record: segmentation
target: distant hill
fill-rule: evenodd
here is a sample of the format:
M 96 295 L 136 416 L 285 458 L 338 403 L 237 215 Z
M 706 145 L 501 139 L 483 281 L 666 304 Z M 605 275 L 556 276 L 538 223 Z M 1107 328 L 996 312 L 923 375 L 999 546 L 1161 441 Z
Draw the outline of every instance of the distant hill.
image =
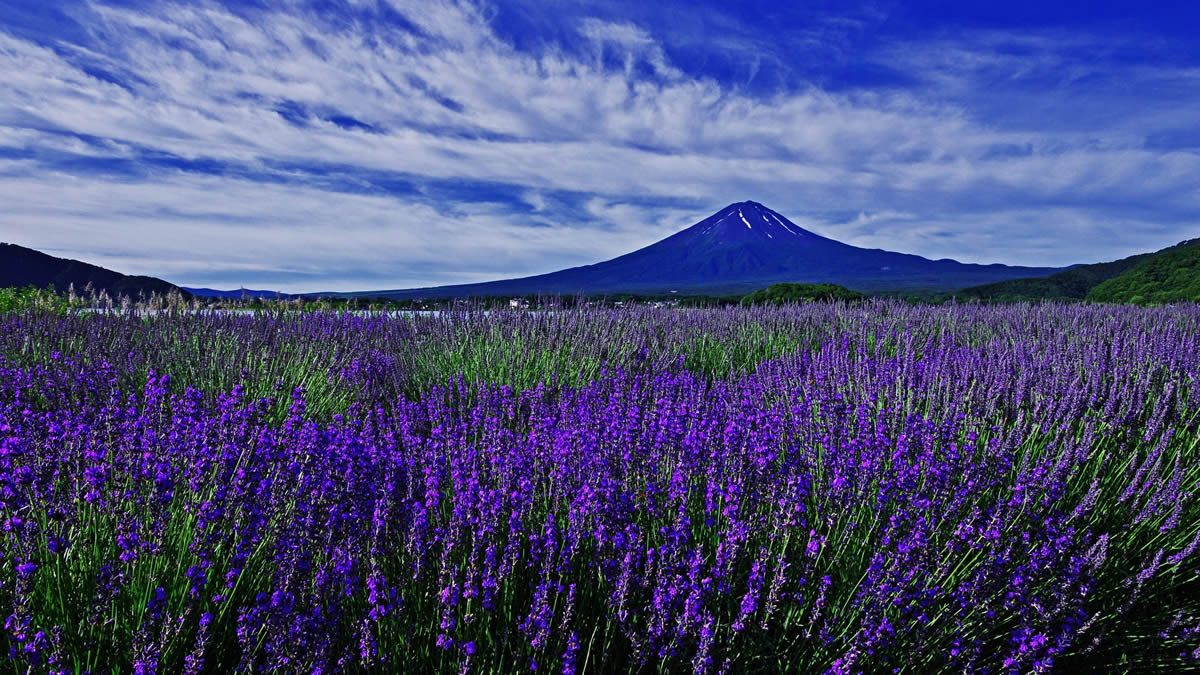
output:
M 182 289 L 198 297 L 235 300 L 242 299 L 290 299 L 297 296 L 276 291 L 243 289 L 231 290 L 220 290 L 205 288 L 195 288 L 186 287 Z
M 855 247 L 806 231 L 780 214 L 754 201 L 734 203 L 696 224 L 647 247 L 607 261 L 531 277 L 474 284 L 328 295 L 403 298 L 449 298 L 498 296 L 633 293 L 650 295 L 674 292 L 715 295 L 742 295 L 775 283 L 831 283 L 862 291 L 931 290 L 948 291 L 974 285 L 1059 272 L 1061 268 L 1038 268 L 967 264 L 948 259 L 932 260 L 915 255 Z
M 1065 300 L 1077 300 L 1094 299 L 1091 294 L 1100 287 L 1108 282 L 1131 272 L 1142 265 L 1167 254 L 1192 247 L 1200 240 L 1191 240 L 1156 252 L 1144 253 L 1105 263 L 1078 265 L 1048 276 L 1016 279 L 971 287 L 955 292 L 956 296 L 1001 301 Z
M 36 250 L 13 244 L 0 243 L 0 287 L 23 287 L 32 285 L 40 289 L 52 286 L 59 292 L 66 292 L 73 283 L 76 292 L 82 295 L 86 286 L 90 283 L 95 292 L 106 291 L 113 299 L 124 295 L 135 299 L 140 294 L 147 296 L 153 293 L 164 295 L 174 291 L 184 292 L 178 287 L 160 279 L 146 276 L 132 276 L 80 261 L 55 257 Z
M 1156 254 L 1144 253 L 1110 262 L 1078 265 L 1046 277 L 1022 278 L 970 287 L 957 292 L 957 296 L 1004 301 L 1026 301 L 1046 299 L 1063 300 L 1084 300 L 1091 290 L 1104 281 L 1114 278 Z
M 1089 301 L 1143 304 L 1181 302 L 1200 302 L 1200 239 L 1192 239 L 1154 254 L 1123 273 L 1096 286 L 1087 296 Z

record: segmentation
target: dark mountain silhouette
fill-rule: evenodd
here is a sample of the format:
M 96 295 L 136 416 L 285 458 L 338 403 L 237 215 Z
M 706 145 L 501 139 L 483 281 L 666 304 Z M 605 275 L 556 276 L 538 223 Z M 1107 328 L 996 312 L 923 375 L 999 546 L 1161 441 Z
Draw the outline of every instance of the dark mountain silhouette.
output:
M 350 295 L 402 298 L 440 298 L 531 294 L 670 293 L 743 294 L 779 282 L 834 283 L 859 291 L 935 290 L 944 291 L 1015 278 L 1047 275 L 1062 269 L 966 264 L 948 259 L 932 260 L 914 255 L 851 246 L 804 230 L 776 212 L 749 200 L 727 206 L 705 220 L 649 246 L 607 261 L 531 277 L 482 283 L 401 290 L 363 292 Z
M 174 291 L 182 291 L 176 286 L 158 278 L 127 275 L 81 261 L 54 257 L 36 250 L 13 244 L 0 243 L 0 287 L 25 287 L 31 285 L 41 289 L 52 285 L 57 292 L 66 292 L 71 284 L 81 296 L 89 283 L 97 294 L 105 290 L 111 298 L 126 296 L 136 299 L 139 295 L 148 296 L 152 293 L 164 295 Z
M 184 290 L 198 297 L 207 298 L 239 300 L 244 299 L 290 299 L 296 296 L 271 290 L 255 290 L 249 289 L 221 290 L 206 288 L 199 288 L 183 287 Z

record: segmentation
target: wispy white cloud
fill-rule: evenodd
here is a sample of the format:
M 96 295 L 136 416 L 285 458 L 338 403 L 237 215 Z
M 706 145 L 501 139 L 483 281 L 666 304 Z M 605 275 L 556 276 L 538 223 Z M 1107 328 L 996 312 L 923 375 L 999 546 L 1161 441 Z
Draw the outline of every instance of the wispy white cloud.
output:
M 259 264 L 285 290 L 423 285 L 536 273 L 619 254 L 677 230 L 731 200 L 757 198 L 817 231 L 858 244 L 973 260 L 1052 265 L 1104 258 L 1148 248 L 1133 236 L 1111 236 L 1113 201 L 1144 212 L 1129 220 L 1152 230 L 1155 213 L 1173 221 L 1159 239 L 1182 238 L 1200 198 L 1190 186 L 1200 168 L 1200 153 L 1144 147 L 1147 134 L 1180 126 L 1186 96 L 1142 117 L 1126 109 L 1118 122 L 1066 133 L 1029 124 L 1005 124 L 971 106 L 984 74 L 1028 79 L 1068 61 L 1047 42 L 1026 44 L 1035 56 L 1020 58 L 991 46 L 942 45 L 952 57 L 912 46 L 897 45 L 885 54 L 926 78 L 933 90 L 834 93 L 808 86 L 763 97 L 711 78 L 691 76 L 670 61 L 659 37 L 637 24 L 585 18 L 577 27 L 585 48 L 520 50 L 497 35 L 486 7 L 464 2 L 390 1 L 411 26 L 383 23 L 377 4 L 363 1 L 353 19 L 334 25 L 295 2 L 270 12 L 234 12 L 215 5 L 160 5 L 138 10 L 95 2 L 84 9 L 93 44 L 40 44 L 0 31 L 0 146 L 18 154 L 0 166 L 1 224 L 5 237 L 185 283 L 220 285 Z M 357 172 L 398 176 L 418 187 L 405 194 L 363 194 L 311 178 L 315 168 L 332 166 L 350 178 Z M 510 200 L 437 204 L 428 180 L 511 186 Z M 138 178 L 64 164 L 57 155 L 128 161 L 141 169 Z M 1089 243 L 1069 249 L 1039 233 L 1063 221 Z M 147 153 L 232 167 L 206 175 L 166 162 L 146 162 Z M 891 215 L 862 222 L 820 215 L 848 211 Z M 1177 86 L 1195 74 L 1138 71 L 1138 78 L 1166 77 Z M 546 198 L 549 194 L 578 195 L 574 208 Z
M 1007 254 L 1026 261 L 1030 265 L 1062 265 L 1060 248 L 1067 247 L 1071 258 L 1080 262 L 1096 262 L 1163 248 L 1177 243 L 1190 232 L 1200 234 L 1200 218 L 1168 224 L 1158 221 L 1096 212 L 1072 207 L 1012 207 L 960 216 L 924 216 L 916 219 L 910 214 L 865 214 L 838 225 L 835 232 L 846 243 L 873 248 L 882 239 L 896 242 L 895 249 L 910 251 L 919 250 L 929 258 L 950 258 L 973 263 L 993 263 L 996 258 L 991 249 L 1001 245 Z M 797 222 L 828 234 L 830 229 L 821 221 Z
M 607 218 L 610 227 L 572 227 L 572 222 L 551 226 L 513 216 L 510 209 L 498 204 L 458 204 L 452 213 L 421 202 L 402 204 L 386 196 L 339 194 L 335 200 L 324 190 L 219 177 L 178 174 L 137 182 L 102 181 L 61 174 L 0 180 L 0 201 L 12 207 L 6 216 L 5 237 L 64 254 L 81 254 L 80 242 L 86 242 L 87 259 L 132 273 L 159 274 L 166 268 L 179 282 L 194 285 L 212 284 L 258 270 L 256 277 L 280 282 L 295 276 L 301 285 L 318 283 L 326 290 L 362 290 L 364 281 L 396 287 L 502 278 L 514 274 L 552 271 L 558 264 L 590 264 L 596 255 L 609 256 L 625 252 L 623 246 L 647 244 L 680 228 L 687 212 L 663 206 L 634 210 L 611 204 L 588 212 Z M 555 251 L 554 262 L 546 260 L 544 251 Z

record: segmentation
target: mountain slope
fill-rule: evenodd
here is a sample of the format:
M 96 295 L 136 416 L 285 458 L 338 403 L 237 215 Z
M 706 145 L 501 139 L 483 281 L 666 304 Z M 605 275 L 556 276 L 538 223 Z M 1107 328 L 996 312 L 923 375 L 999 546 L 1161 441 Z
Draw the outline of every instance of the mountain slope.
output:
M 1119 275 L 1156 254 L 1144 253 L 1105 263 L 1079 265 L 1045 277 L 1023 278 L 971 287 L 959 291 L 956 295 L 983 299 L 1009 301 L 1052 299 L 1061 300 L 1083 300 L 1094 287 Z
M 1139 304 L 1181 302 L 1191 301 L 1200 302 L 1200 239 L 1193 239 L 1156 253 L 1122 274 L 1097 285 L 1087 296 L 1088 300 L 1100 302 L 1130 302 Z
M 181 289 L 168 282 L 152 277 L 127 275 L 81 261 L 54 257 L 36 250 L 12 244 L 0 243 L 0 287 L 23 287 L 31 285 L 41 289 L 52 286 L 59 292 L 65 292 L 73 284 L 76 292 L 82 294 L 89 282 L 97 293 L 104 289 L 112 297 L 128 296 L 132 298 L 153 293 L 163 295 Z
M 854 247 L 804 230 L 776 212 L 750 201 L 731 204 L 701 222 L 651 245 L 607 261 L 536 276 L 485 283 L 351 294 L 404 298 L 438 298 L 506 295 L 600 293 L 666 293 L 671 291 L 718 294 L 742 294 L 779 282 L 833 283 L 862 291 L 893 290 L 948 290 L 1009 279 L 1050 274 L 1059 269 L 967 264 L 948 259 L 932 260 L 914 255 Z
M 296 296 L 271 290 L 253 290 L 249 289 L 221 290 L 206 288 L 197 288 L 185 287 L 182 289 L 197 297 L 233 300 L 250 299 L 289 299 Z

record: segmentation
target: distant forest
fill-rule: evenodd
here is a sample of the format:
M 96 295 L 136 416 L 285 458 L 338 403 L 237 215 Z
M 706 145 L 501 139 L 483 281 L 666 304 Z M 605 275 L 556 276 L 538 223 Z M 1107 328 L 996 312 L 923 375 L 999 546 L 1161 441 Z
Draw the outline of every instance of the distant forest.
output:
M 1189 301 L 1200 302 L 1200 238 L 1168 249 L 1141 262 L 1124 274 L 1100 283 L 1088 294 L 1087 299 L 1092 301 L 1143 304 L 1158 304 Z

